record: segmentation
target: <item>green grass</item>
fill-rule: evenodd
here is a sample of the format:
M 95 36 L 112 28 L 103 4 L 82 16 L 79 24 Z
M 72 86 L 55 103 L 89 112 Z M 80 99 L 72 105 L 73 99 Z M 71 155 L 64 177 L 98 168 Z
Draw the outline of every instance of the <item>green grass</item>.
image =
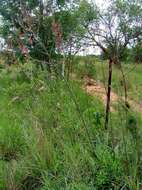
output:
M 123 64 L 122 62 L 122 67 L 125 75 L 127 88 L 129 98 L 134 100 L 139 103 L 140 102 L 141 104 L 142 95 L 141 90 L 142 92 L 142 65 L 140 64 Z M 89 60 L 85 65 L 85 61 L 81 60 L 74 68 L 80 78 L 82 78 L 85 74 L 89 74 L 93 78 L 100 81 L 106 85 L 107 85 L 108 71 L 108 66 L 107 61 L 103 61 L 95 60 L 94 58 L 94 62 L 91 58 L 91 63 Z M 113 66 L 112 89 L 120 95 L 124 95 L 124 89 L 122 75 L 121 71 L 115 66 Z
M 108 132 L 104 130 L 104 107 L 100 100 L 96 97 L 91 97 L 80 87 L 80 83 L 73 81 L 67 82 L 55 77 L 50 78 L 46 72 L 37 71 L 33 65 L 29 63 L 21 67 L 16 66 L 1 69 L 0 76 L 0 145 L 0 190 L 90 190 L 111 189 L 118 190 L 125 186 L 126 190 L 140 190 L 141 174 L 141 127 L 142 121 L 138 114 L 131 112 L 126 117 L 125 112 L 120 105 L 121 113 L 112 113 Z

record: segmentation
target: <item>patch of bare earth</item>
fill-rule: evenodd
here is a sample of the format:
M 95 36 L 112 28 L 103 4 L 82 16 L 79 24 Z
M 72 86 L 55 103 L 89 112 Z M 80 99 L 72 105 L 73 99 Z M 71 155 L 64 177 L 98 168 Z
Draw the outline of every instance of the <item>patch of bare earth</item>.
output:
M 87 76 L 85 76 L 84 79 L 84 84 L 83 89 L 89 94 L 93 96 L 93 95 L 96 96 L 101 99 L 104 105 L 106 105 L 107 95 L 107 91 L 105 87 L 102 83 L 91 78 Z M 112 90 L 111 95 L 111 104 L 110 108 L 111 112 L 115 112 L 116 111 L 114 107 L 115 104 L 119 102 L 119 101 L 123 99 L 124 101 L 124 98 L 120 97 L 114 92 Z M 128 102 L 130 106 L 133 110 L 137 112 L 142 113 L 142 105 L 139 104 L 132 100 L 128 100 Z

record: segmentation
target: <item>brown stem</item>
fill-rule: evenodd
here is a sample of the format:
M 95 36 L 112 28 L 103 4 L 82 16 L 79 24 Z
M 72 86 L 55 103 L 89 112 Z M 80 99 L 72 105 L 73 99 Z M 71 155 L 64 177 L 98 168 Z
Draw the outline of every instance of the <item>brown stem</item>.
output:
M 113 62 L 111 58 L 110 57 L 109 64 L 109 73 L 108 80 L 107 93 L 107 97 L 106 108 L 105 123 L 104 125 L 105 129 L 108 129 L 109 118 L 110 110 L 110 106 L 111 94 L 111 90 L 112 76 L 112 64 Z
M 125 76 L 121 63 L 120 64 L 120 70 L 122 75 L 124 90 L 125 99 L 124 102 L 125 100 L 125 105 L 128 110 L 130 107 L 129 103 L 128 102 L 127 88 L 126 80 Z

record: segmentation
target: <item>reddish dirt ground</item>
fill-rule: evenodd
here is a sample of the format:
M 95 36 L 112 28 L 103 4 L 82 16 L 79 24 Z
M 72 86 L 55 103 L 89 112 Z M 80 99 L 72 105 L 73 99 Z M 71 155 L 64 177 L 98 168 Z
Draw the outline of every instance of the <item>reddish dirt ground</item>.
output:
M 84 77 L 84 82 L 83 89 L 89 94 L 93 96 L 93 95 L 99 97 L 102 101 L 105 106 L 106 103 L 107 94 L 105 86 L 100 82 L 99 81 L 95 81 L 95 80 L 87 76 Z M 111 106 L 110 108 L 111 112 L 115 112 L 116 111 L 113 105 L 114 105 L 120 101 L 121 100 L 125 101 L 124 100 L 124 97 L 119 97 L 116 93 L 112 91 L 111 94 Z M 137 112 L 142 113 L 142 105 L 139 105 L 141 104 L 135 102 L 135 101 L 129 99 L 127 100 L 130 106 L 133 110 Z

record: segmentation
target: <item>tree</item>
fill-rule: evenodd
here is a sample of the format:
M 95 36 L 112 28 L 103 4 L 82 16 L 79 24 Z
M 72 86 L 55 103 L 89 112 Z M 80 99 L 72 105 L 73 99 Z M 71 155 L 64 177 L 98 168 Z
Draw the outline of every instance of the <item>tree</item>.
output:
M 109 3 L 108 7 L 104 10 L 101 9 L 94 5 L 94 12 L 97 12 L 97 17 L 91 19 L 90 23 L 87 23 L 87 24 L 83 26 L 87 29 L 88 33 L 86 37 L 90 41 L 94 42 L 94 46 L 98 46 L 104 54 L 105 54 L 109 61 L 109 74 L 108 81 L 107 98 L 106 113 L 105 124 L 105 128 L 109 127 L 108 126 L 110 107 L 111 82 L 112 80 L 112 65 L 115 64 L 121 69 L 124 82 L 125 84 L 125 78 L 121 65 L 120 61 L 125 51 L 126 47 L 131 46 L 135 43 L 135 42 L 142 34 L 142 7 L 141 0 L 133 1 L 135 0 L 111 0 Z M 125 93 L 125 102 L 127 106 L 127 101 L 126 86 L 124 83 Z
M 15 52 L 17 53 L 19 49 L 24 52 L 28 54 L 27 49 L 31 57 L 41 64 L 41 67 L 43 67 L 42 63 L 46 63 L 47 68 L 50 72 L 51 68 L 51 64 L 56 61 L 57 58 L 61 57 L 60 54 L 62 55 L 65 51 L 68 52 L 69 43 L 72 44 L 74 50 L 78 48 L 77 44 L 80 34 L 80 30 L 78 26 L 78 18 L 74 16 L 78 13 L 77 12 L 79 5 L 79 1 L 57 0 L 57 1 L 29 0 L 22 1 L 20 0 L 2 0 L 0 6 L 0 12 L 3 17 L 4 22 L 3 26 L 3 30 L 2 34 L 6 41 L 11 47 L 11 43 Z

